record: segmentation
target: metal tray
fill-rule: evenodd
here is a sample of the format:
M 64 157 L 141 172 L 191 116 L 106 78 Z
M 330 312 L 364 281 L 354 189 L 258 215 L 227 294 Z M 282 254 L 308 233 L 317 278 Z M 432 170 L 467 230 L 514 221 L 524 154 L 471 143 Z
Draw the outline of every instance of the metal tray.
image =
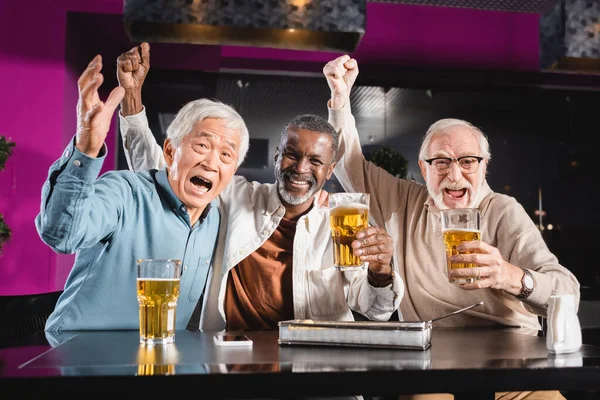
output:
M 428 321 L 402 321 L 386 322 L 364 321 L 325 321 L 303 320 L 296 319 L 279 322 L 279 337 L 278 341 L 280 345 L 305 345 L 386 348 L 427 350 L 431 345 L 432 322 L 441 319 L 452 316 L 483 304 L 480 302 Z
M 424 350 L 430 347 L 431 341 L 431 332 L 432 326 L 431 321 L 419 322 L 384 322 L 362 321 L 339 322 L 304 320 L 289 320 L 279 322 L 279 344 L 290 345 L 300 344 L 307 345 L 316 345 L 339 346 L 392 348 L 405 349 L 417 349 Z

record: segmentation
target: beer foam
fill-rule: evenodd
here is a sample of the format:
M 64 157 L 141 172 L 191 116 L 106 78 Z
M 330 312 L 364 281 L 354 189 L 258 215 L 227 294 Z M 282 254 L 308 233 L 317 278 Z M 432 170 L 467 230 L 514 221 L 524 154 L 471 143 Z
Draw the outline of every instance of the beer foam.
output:
M 442 231 L 445 232 L 469 232 L 480 233 L 480 230 L 473 228 L 458 228 L 454 227 L 452 228 L 447 228 Z
M 348 203 L 346 204 L 338 205 L 331 209 L 331 211 L 340 211 L 344 210 L 361 211 L 363 212 L 368 211 L 369 206 L 361 203 Z

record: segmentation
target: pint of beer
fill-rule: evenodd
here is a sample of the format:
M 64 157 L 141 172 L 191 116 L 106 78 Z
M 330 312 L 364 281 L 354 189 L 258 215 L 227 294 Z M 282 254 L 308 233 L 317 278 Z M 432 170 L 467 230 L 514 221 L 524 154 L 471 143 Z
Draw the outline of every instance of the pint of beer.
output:
M 335 267 L 340 270 L 362 269 L 367 265 L 358 257 L 354 255 L 351 244 L 355 239 L 356 233 L 368 226 L 369 203 L 369 194 L 361 193 L 335 193 L 329 195 L 330 217 L 330 223 L 332 234 Z
M 140 259 L 138 260 L 137 295 L 139 306 L 140 334 L 140 344 L 165 344 L 174 342 L 176 322 L 176 308 L 180 290 L 181 260 Z
M 471 208 L 466 208 L 462 209 L 458 209 L 449 209 L 441 211 L 441 215 L 443 238 L 446 252 L 447 268 L 448 274 L 451 269 L 470 268 L 477 267 L 476 263 L 468 263 L 450 262 L 451 255 L 459 254 L 456 248 L 460 243 L 466 241 L 481 240 L 480 225 L 480 215 L 477 209 Z M 461 284 L 466 283 L 471 283 L 478 279 L 476 276 L 467 276 L 459 278 L 449 279 L 451 283 Z

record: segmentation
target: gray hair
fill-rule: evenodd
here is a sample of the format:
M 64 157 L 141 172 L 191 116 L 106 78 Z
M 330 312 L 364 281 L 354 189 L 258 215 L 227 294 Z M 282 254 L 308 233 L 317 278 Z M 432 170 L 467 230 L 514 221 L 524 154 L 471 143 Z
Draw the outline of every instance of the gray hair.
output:
M 281 134 L 279 146 L 281 151 L 282 142 L 284 142 L 290 129 L 299 130 L 306 130 L 329 135 L 332 141 L 333 159 L 335 158 L 339 144 L 339 132 L 324 118 L 320 116 L 312 114 L 304 114 L 295 117 L 286 125 Z
M 175 118 L 167 129 L 167 136 L 175 147 L 179 146 L 184 137 L 191 133 L 194 126 L 198 122 L 208 118 L 212 118 L 223 119 L 227 121 L 226 128 L 240 130 L 240 147 L 238 153 L 237 167 L 239 167 L 245 159 L 249 146 L 249 134 L 245 122 L 238 112 L 232 107 L 217 100 L 203 99 L 198 99 L 187 103 L 179 110 Z
M 456 126 L 465 128 L 471 131 L 478 141 L 481 153 L 480 156 L 487 159 L 491 159 L 491 155 L 489 147 L 489 143 L 484 133 L 478 128 L 472 124 L 464 120 L 451 118 L 444 119 L 441 119 L 433 123 L 429 128 L 423 138 L 419 154 L 419 160 L 425 160 L 429 158 L 429 146 L 432 139 L 437 133 L 447 132 L 451 128 Z

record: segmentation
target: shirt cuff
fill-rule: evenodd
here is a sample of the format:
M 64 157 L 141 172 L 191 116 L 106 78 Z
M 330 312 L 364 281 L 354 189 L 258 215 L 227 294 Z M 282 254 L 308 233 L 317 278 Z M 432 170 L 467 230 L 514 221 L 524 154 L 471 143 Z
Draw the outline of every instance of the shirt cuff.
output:
M 75 144 L 75 136 L 63 153 L 62 162 L 63 170 L 61 174 L 67 174 L 83 181 L 94 181 L 98 178 L 107 154 L 106 144 L 103 145 L 98 157 L 92 158 L 78 150 Z
M 146 115 L 145 106 L 142 105 L 142 109 L 139 113 L 127 116 L 123 116 L 120 108 L 118 113 L 119 117 L 119 121 L 121 126 L 120 132 L 123 134 L 127 132 L 131 129 L 141 130 L 148 129 L 148 120 Z
M 402 282 L 398 275 L 397 271 L 395 271 L 392 283 L 386 286 L 380 287 L 369 284 L 371 291 L 375 296 L 385 300 L 393 301 L 395 305 L 402 296 L 403 298 L 403 291 Z
M 351 107 L 348 103 L 342 107 L 338 109 L 330 108 L 329 105 L 329 100 L 328 102 L 328 112 L 329 122 L 335 127 L 342 127 L 348 119 L 347 118 L 347 113 L 351 113 Z
M 541 307 L 547 307 L 549 300 L 550 296 L 553 295 L 552 290 L 553 286 L 552 277 L 546 274 L 541 273 L 534 271 L 536 270 L 529 269 L 531 272 L 535 283 L 534 288 L 531 294 L 528 298 L 520 300 L 523 302 L 537 305 Z

